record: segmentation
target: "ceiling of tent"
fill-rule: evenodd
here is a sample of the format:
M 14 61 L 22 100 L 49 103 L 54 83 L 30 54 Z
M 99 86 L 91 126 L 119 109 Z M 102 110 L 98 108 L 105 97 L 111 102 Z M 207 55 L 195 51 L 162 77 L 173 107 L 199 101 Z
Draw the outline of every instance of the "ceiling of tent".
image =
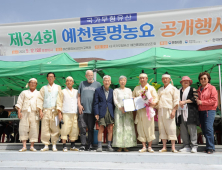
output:
M 154 71 L 153 69 L 142 68 L 132 69 L 122 68 L 124 69 L 112 69 L 114 68 L 108 69 L 103 69 L 103 73 L 110 75 L 112 79 L 112 82 L 117 88 L 120 75 L 124 75 L 128 78 L 126 86 L 132 89 L 139 84 L 139 79 L 138 77 L 140 73 L 144 70 L 144 72 L 148 74 L 148 78 L 149 78 L 148 82 L 153 83 L 153 82 L 157 82 L 159 84 L 163 85 L 161 78 L 162 74 L 166 72 L 170 73 L 174 84 L 177 88 L 181 88 L 180 82 L 181 78 L 186 75 L 190 77 L 193 81 L 193 87 L 197 88 L 199 83 L 198 78 L 199 73 L 203 71 L 208 71 L 210 74 L 212 79 L 211 80 L 211 84 L 213 84 L 218 90 L 219 86 L 219 79 L 218 66 L 216 65 L 208 65 L 204 66 L 189 66 L 185 69 L 181 67 L 163 68 L 159 68 Z
M 26 90 L 25 86 L 29 79 L 34 77 L 38 79 L 38 84 L 37 89 L 39 90 L 42 86 L 48 84 L 46 77 L 48 72 L 55 72 L 56 76 L 55 83 L 65 87 L 65 78 L 68 76 L 72 76 L 75 80 L 74 88 L 77 88 L 80 82 L 85 79 L 85 71 L 89 69 L 94 69 L 94 61 L 89 62 L 86 64 L 82 65 L 78 63 L 66 53 L 62 53 L 51 57 L 38 60 L 29 61 L 23 62 L 16 62 L 0 61 L 0 96 L 8 96 L 19 95 L 21 91 Z
M 85 79 L 85 70 L 98 68 L 97 79 L 101 84 L 103 75 L 110 75 L 112 79 L 112 88 L 118 87 L 118 80 L 121 75 L 125 75 L 128 78 L 126 86 L 132 89 L 139 84 L 139 79 L 138 77 L 142 70 L 149 75 L 149 81 L 158 83 L 162 85 L 161 79 L 161 75 L 166 72 L 170 73 L 175 86 L 179 88 L 181 77 L 187 75 L 193 80 L 193 87 L 197 87 L 199 72 L 208 71 L 212 77 L 211 83 L 218 88 L 219 86 L 219 77 L 217 64 L 221 64 L 222 56 L 222 49 L 206 51 L 190 51 L 176 50 L 164 48 L 153 48 L 140 54 L 127 58 L 116 60 L 104 60 L 92 61 L 85 63 L 78 63 L 67 54 L 63 53 L 58 55 L 43 59 L 24 62 L 12 62 L 0 61 L 0 96 L 8 96 L 19 95 L 20 92 L 25 89 L 26 84 L 30 78 L 34 77 L 38 79 L 38 84 L 37 89 L 39 90 L 42 86 L 47 84 L 46 74 L 49 72 L 55 72 L 56 76 L 55 83 L 65 87 L 65 78 L 68 76 L 72 76 L 75 81 L 74 88 L 78 88 L 79 83 Z
M 222 63 L 222 49 L 217 50 L 201 51 L 190 51 L 178 50 L 163 48 L 153 48 L 149 50 L 135 56 L 127 58 L 117 60 L 103 61 L 96 61 L 96 69 L 102 69 L 102 72 L 111 76 L 112 78 L 112 83 L 117 86 L 118 84 L 118 78 L 122 75 L 128 76 L 127 85 L 132 89 L 139 84 L 139 80 L 138 75 L 143 71 L 148 74 L 149 80 L 147 81 L 156 82 L 162 85 L 161 76 L 166 72 L 170 73 L 173 80 L 175 86 L 179 88 L 181 86 L 180 81 L 183 76 L 189 76 L 194 82 L 192 86 L 198 88 L 198 76 L 200 72 L 207 71 L 210 73 L 212 79 L 210 83 L 219 88 L 219 78 L 218 67 L 217 65 Z

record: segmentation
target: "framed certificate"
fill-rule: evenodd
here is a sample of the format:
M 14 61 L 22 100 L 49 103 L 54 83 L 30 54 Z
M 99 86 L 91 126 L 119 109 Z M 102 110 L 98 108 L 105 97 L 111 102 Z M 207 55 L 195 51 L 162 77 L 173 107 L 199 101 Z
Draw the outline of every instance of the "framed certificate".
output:
M 124 108 L 125 112 L 140 110 L 140 109 L 145 108 L 145 102 L 140 95 L 139 97 L 137 97 L 133 99 L 134 98 L 128 99 L 123 99 Z
M 129 99 L 125 99 L 123 100 L 124 108 L 125 112 L 134 111 L 136 110 L 135 107 L 133 98 Z

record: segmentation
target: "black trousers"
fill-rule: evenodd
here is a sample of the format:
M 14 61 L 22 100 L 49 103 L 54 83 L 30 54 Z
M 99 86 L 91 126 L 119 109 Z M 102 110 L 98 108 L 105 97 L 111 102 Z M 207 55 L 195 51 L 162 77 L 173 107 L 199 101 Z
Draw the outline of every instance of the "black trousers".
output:
M 0 140 L 1 140 L 2 134 L 4 133 L 5 127 L 6 126 L 0 126 Z M 1 141 L 0 141 L 0 142 L 1 142 Z
M 13 133 L 13 127 L 9 126 L 7 126 L 4 131 L 4 132 L 7 136 L 7 141 L 11 141 L 10 140 L 11 133 Z
M 95 122 L 95 118 L 94 114 L 83 113 L 78 115 L 78 122 L 80 133 L 81 145 L 85 146 L 87 142 L 86 139 L 86 127 L 88 127 L 88 145 L 93 144 L 94 130 Z

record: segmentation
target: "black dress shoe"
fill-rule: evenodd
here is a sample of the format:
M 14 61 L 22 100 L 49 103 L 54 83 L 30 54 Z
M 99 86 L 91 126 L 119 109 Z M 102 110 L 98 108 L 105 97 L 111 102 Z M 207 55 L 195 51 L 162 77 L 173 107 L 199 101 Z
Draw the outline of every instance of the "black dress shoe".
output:
M 94 149 L 91 143 L 88 147 L 88 151 L 94 151 Z
M 79 149 L 80 153 L 82 151 L 85 151 L 85 146 L 81 146 Z

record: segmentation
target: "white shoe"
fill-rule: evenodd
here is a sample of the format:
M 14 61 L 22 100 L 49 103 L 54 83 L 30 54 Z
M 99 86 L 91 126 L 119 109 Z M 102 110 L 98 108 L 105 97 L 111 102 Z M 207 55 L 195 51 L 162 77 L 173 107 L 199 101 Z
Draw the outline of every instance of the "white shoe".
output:
M 150 146 L 148 149 L 148 152 L 153 153 L 154 153 L 154 151 Z
M 191 152 L 191 148 L 183 148 L 178 151 L 180 152 Z
M 34 147 L 30 147 L 30 151 L 35 152 L 37 151 Z
M 147 152 L 147 148 L 143 148 L 139 150 L 140 153 Z
M 49 148 L 47 147 L 45 147 L 40 150 L 42 152 L 49 151 Z
M 197 148 L 192 148 L 191 153 L 197 153 Z
M 53 147 L 52 146 L 52 151 L 55 152 L 59 151 L 56 149 L 58 148 Z
M 69 149 L 72 151 L 79 151 L 79 149 L 75 147 Z
M 55 144 L 53 144 L 52 149 L 53 152 L 57 152 L 58 151 Z
M 63 150 L 63 152 L 67 152 L 68 151 L 67 147 L 64 147 Z
M 23 148 L 19 150 L 19 152 L 23 152 L 27 151 L 27 148 L 24 148 L 23 146 Z
M 179 153 L 178 152 L 175 148 L 175 150 L 171 150 L 171 152 L 175 153 Z

